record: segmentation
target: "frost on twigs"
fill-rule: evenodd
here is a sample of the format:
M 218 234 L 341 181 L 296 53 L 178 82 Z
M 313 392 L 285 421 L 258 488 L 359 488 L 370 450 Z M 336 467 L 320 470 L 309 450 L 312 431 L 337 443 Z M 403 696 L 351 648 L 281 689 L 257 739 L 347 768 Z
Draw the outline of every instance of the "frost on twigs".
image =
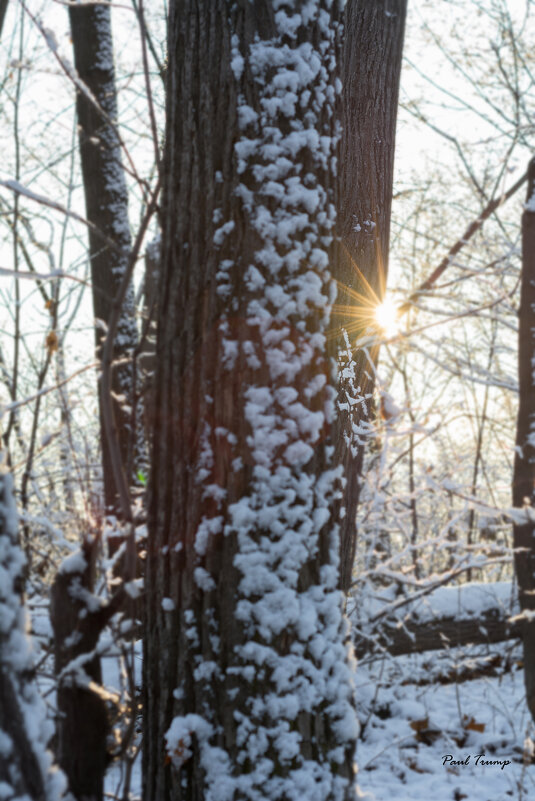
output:
M 222 694 L 232 712 L 221 712 L 216 703 L 188 705 L 188 697 L 166 733 L 167 758 L 177 772 L 194 758 L 202 768 L 205 801 L 289 799 L 313 801 L 344 801 L 354 796 L 353 756 L 357 725 L 353 702 L 352 667 L 346 644 L 347 632 L 338 585 L 339 531 L 331 511 L 344 479 L 341 471 L 332 461 L 330 433 L 335 401 L 331 366 L 324 353 L 333 292 L 327 257 L 334 227 L 333 180 L 335 169 L 336 127 L 334 122 L 337 6 L 327 1 L 284 3 L 273 0 L 274 34 L 266 40 L 257 32 L 248 43 L 235 32 L 231 37 L 231 69 L 238 99 L 237 117 L 241 133 L 234 149 L 239 214 L 232 220 L 217 210 L 214 246 L 222 249 L 217 293 L 234 315 L 220 322 L 221 362 L 228 374 L 244 376 L 234 386 L 235 430 L 204 428 L 197 469 L 215 512 L 203 518 L 197 531 L 195 582 L 205 596 L 202 627 L 191 609 L 183 614 L 195 667 L 195 698 L 215 699 Z M 219 590 L 205 567 L 215 537 L 234 544 L 233 565 L 236 584 L 231 616 L 240 633 L 231 649 L 226 641 L 229 619 L 219 622 L 217 602 L 210 608 L 210 594 Z M 223 442 L 234 470 L 232 480 L 243 488 L 229 499 L 227 486 L 218 486 L 216 467 Z M 214 668 L 206 671 L 199 644 L 209 636 Z M 252 253 L 244 253 L 231 243 L 246 234 L 256 243 Z
M 46 720 L 45 708 L 32 678 L 33 660 L 31 645 L 26 629 L 26 614 L 22 599 L 22 585 L 25 560 L 17 538 L 17 518 L 13 495 L 11 475 L 0 471 L 0 782 L 3 798 L 37 801 L 56 801 L 63 796 L 65 785 L 64 775 L 52 766 L 51 756 L 45 747 L 52 733 Z

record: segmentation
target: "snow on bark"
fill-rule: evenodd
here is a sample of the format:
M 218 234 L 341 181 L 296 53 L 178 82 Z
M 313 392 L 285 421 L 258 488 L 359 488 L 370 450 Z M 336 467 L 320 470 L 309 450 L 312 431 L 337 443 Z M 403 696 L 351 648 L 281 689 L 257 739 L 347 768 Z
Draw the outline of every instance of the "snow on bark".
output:
M 90 230 L 90 254 L 95 318 L 107 324 L 115 298 L 129 263 L 131 248 L 131 237 L 128 216 L 128 195 L 121 155 L 121 146 L 116 126 L 118 114 L 110 7 L 98 4 L 84 7 L 73 5 L 69 10 L 76 68 L 90 95 L 80 90 L 77 96 L 77 110 L 80 127 L 80 151 L 88 219 L 117 245 L 115 249 L 106 246 L 95 231 Z M 136 465 L 144 458 L 142 428 L 138 425 L 135 437 L 131 434 L 134 379 L 133 355 L 138 338 L 133 287 L 128 290 L 123 304 L 116 334 L 114 352 L 117 363 L 113 370 L 114 411 L 125 472 L 130 465 L 132 476 L 137 473 Z M 104 491 L 106 506 L 114 507 L 116 503 L 115 487 L 111 472 L 107 443 L 104 441 Z M 94 106 L 99 106 L 103 114 Z
M 17 529 L 17 516 L 14 502 L 11 475 L 1 471 L 0 476 L 0 797 L 12 801 L 56 801 L 63 797 L 66 784 L 64 776 L 52 763 L 51 755 L 45 747 L 53 732 L 50 724 L 46 719 L 46 710 L 33 679 L 34 662 L 31 643 L 27 633 L 27 617 L 22 598 L 22 589 L 25 558 L 18 542 Z
M 215 666 L 196 658 L 195 683 L 207 686 L 198 696 L 216 695 L 221 671 L 234 682 L 228 701 L 233 707 L 234 748 L 224 747 L 221 723 L 209 708 L 175 716 L 166 734 L 167 758 L 177 771 L 190 759 L 195 735 L 206 782 L 202 796 L 207 801 L 288 799 L 314 801 L 340 801 L 354 796 L 353 756 L 357 727 L 353 698 L 353 681 L 342 595 L 338 589 L 339 528 L 331 509 L 345 478 L 333 462 L 329 431 L 335 412 L 334 368 L 325 357 L 327 329 L 335 293 L 329 270 L 329 250 L 335 218 L 333 183 L 336 167 L 335 83 L 338 5 L 327 0 L 273 2 L 268 12 L 273 14 L 275 35 L 246 42 L 236 33 L 231 36 L 231 69 L 237 85 L 239 138 L 235 145 L 241 220 L 225 220 L 220 209 L 214 213 L 216 249 L 235 237 L 238 224 L 253 232 L 256 245 L 249 265 L 225 258 L 219 263 L 217 292 L 231 313 L 240 315 L 239 335 L 225 314 L 220 325 L 221 361 L 229 372 L 245 364 L 248 379 L 242 383 L 239 408 L 243 410 L 245 436 L 204 423 L 196 480 L 204 482 L 215 511 L 202 519 L 194 542 L 199 564 L 193 575 L 199 589 L 207 593 L 216 586 L 202 559 L 212 538 L 221 534 L 237 543 L 233 562 L 237 575 L 234 615 L 243 630 L 243 640 Z M 214 480 L 215 453 L 223 436 L 231 451 L 235 473 L 247 475 L 247 488 L 241 498 L 225 506 L 226 489 Z M 200 641 L 194 612 L 184 613 L 193 652 Z M 220 658 L 219 631 L 214 624 L 212 647 L 213 655 Z M 247 97 L 252 82 L 256 96 L 252 106 Z M 178 687 L 174 698 L 182 699 L 185 688 Z

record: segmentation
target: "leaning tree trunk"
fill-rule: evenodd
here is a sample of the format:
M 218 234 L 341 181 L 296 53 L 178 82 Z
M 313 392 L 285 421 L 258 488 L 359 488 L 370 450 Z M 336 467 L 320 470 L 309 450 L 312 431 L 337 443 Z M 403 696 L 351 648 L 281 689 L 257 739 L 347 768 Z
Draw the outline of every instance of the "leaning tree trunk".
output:
M 0 783 L 4 798 L 24 798 L 33 801 L 59 800 L 64 782 L 62 775 L 51 770 L 50 754 L 46 750 L 46 711 L 34 683 L 32 654 L 26 631 L 26 615 L 22 600 L 22 590 L 25 559 L 18 542 L 17 529 L 17 518 L 13 496 L 11 475 L 0 471 L 0 723 Z
M 117 106 L 110 7 L 105 5 L 74 5 L 69 6 L 69 13 L 76 71 L 96 102 L 83 91 L 77 91 L 77 113 L 79 125 L 79 141 L 87 217 L 96 228 L 89 231 L 89 238 L 93 307 L 96 320 L 95 332 L 98 355 L 103 335 L 102 323 L 107 324 L 129 259 L 131 243 L 128 215 L 128 199 L 119 139 L 114 124 L 117 118 Z M 141 436 L 142 426 L 132 433 L 132 410 L 135 402 L 132 357 L 137 341 L 137 333 L 133 289 L 124 302 L 113 353 L 117 364 L 113 369 L 112 406 L 123 471 L 129 484 L 136 471 L 134 462 L 141 449 L 136 439 Z M 102 403 L 99 391 L 99 406 L 101 423 L 103 491 L 106 510 L 122 517 L 118 499 L 118 491 L 111 463 L 109 442 L 104 432 Z M 117 244 L 117 250 L 107 246 L 99 231 Z
M 158 305 L 156 410 L 150 490 L 147 557 L 144 674 L 144 798 L 162 801 L 301 798 L 307 801 L 345 801 L 355 794 L 353 761 L 357 726 L 338 578 L 339 536 L 332 509 L 343 478 L 334 462 L 331 423 L 334 411 L 333 369 L 325 354 L 332 284 L 327 264 L 334 223 L 334 184 L 336 61 L 339 4 L 323 0 L 281 3 L 271 0 L 237 3 L 226 0 L 176 0 L 170 4 L 162 271 Z
M 333 262 L 333 275 L 338 283 L 338 300 L 340 311 L 333 322 L 348 332 L 350 347 L 340 338 L 333 339 L 332 347 L 338 351 L 340 361 L 339 398 L 340 413 L 335 430 L 336 463 L 344 465 L 346 480 L 342 504 L 345 508 L 341 532 L 341 585 L 346 593 L 350 587 L 356 544 L 356 515 L 360 491 L 364 449 L 369 429 L 378 348 L 355 349 L 354 342 L 373 321 L 373 308 L 384 293 L 387 279 L 396 123 L 407 0 L 349 0 L 346 6 L 342 73 L 342 97 L 343 130 L 340 144 L 337 230 L 339 241 L 337 257 Z
M 514 525 L 514 546 L 517 550 L 515 554 L 515 565 L 521 609 L 526 613 L 522 624 L 524 649 L 524 669 L 527 703 L 535 721 L 535 382 L 534 375 L 535 353 L 535 158 L 529 165 L 527 201 L 522 217 L 522 269 L 519 320 L 519 347 L 518 360 L 519 382 L 519 401 L 513 483 L 513 503 L 515 507 L 526 507 L 526 522 Z

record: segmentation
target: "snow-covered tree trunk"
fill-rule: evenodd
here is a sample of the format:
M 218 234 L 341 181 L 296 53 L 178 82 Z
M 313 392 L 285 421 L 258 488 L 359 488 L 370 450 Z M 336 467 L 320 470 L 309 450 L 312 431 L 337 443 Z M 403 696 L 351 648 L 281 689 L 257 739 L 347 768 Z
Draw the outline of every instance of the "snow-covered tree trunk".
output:
M 535 524 L 533 517 L 535 506 L 535 288 L 535 159 L 531 160 L 528 175 L 527 201 L 522 217 L 522 264 L 521 295 L 519 317 L 519 349 L 518 360 L 519 382 L 519 401 L 513 483 L 513 505 L 518 508 L 527 506 L 525 523 L 514 525 L 514 547 L 520 549 L 515 555 L 515 565 L 521 609 L 525 612 L 522 623 L 524 651 L 524 668 L 527 703 L 535 721 Z
M 170 5 L 162 274 L 159 294 L 155 416 L 147 556 L 144 679 L 144 798 L 162 801 L 254 799 L 344 800 L 354 797 L 354 752 L 357 729 L 347 633 L 338 586 L 339 526 L 332 509 L 343 485 L 343 472 L 333 460 L 332 426 L 336 396 L 332 363 L 326 357 L 326 337 L 334 289 L 328 266 L 335 219 L 334 196 L 336 139 L 339 131 L 336 107 L 340 4 L 329 0 L 232 2 L 228 0 L 177 0 Z
M 90 92 L 96 104 L 81 90 L 77 94 L 80 151 L 87 217 L 97 229 L 118 244 L 118 250 L 111 249 L 93 228 L 89 233 L 90 258 L 94 315 L 97 321 L 95 330 L 97 348 L 103 339 L 103 328 L 107 323 L 130 256 L 131 242 L 128 215 L 128 198 L 119 139 L 111 121 L 117 120 L 117 105 L 110 9 L 108 5 L 74 5 L 69 6 L 69 13 L 75 66 L 79 76 Z M 124 302 L 113 353 L 117 364 L 113 369 L 113 412 L 123 470 L 129 484 L 135 474 L 135 459 L 142 449 L 138 441 L 143 427 L 132 433 L 131 419 L 133 402 L 133 376 L 132 355 L 137 342 L 134 295 L 131 289 Z M 112 467 L 108 439 L 102 435 L 103 491 L 106 508 L 120 514 L 117 502 L 117 489 Z M 101 428 L 103 432 L 102 406 L 100 402 Z
M 387 279 L 397 111 L 407 0 L 348 0 L 345 9 L 341 109 L 343 124 L 340 148 L 336 230 L 340 243 L 331 271 L 339 286 L 338 304 L 346 310 L 335 315 L 335 325 L 347 329 L 352 344 L 373 321 L 373 307 L 384 294 Z M 347 481 L 340 504 L 346 509 L 341 524 L 341 586 L 346 592 L 350 589 L 356 542 L 356 514 L 359 500 L 364 451 L 369 428 L 375 379 L 373 363 L 377 360 L 378 348 L 347 351 L 341 338 L 332 339 L 331 348 L 342 355 L 339 384 L 339 416 L 335 425 L 336 464 L 343 464 Z
M 26 630 L 27 622 L 22 596 L 22 590 L 25 559 L 18 542 L 16 510 L 13 495 L 11 475 L 3 471 L 0 474 L 0 796 L 6 799 L 40 801 L 55 801 L 62 796 L 65 783 L 63 775 L 52 767 L 50 753 L 46 751 L 46 744 L 51 734 L 46 718 L 45 709 L 35 684 L 31 646 Z

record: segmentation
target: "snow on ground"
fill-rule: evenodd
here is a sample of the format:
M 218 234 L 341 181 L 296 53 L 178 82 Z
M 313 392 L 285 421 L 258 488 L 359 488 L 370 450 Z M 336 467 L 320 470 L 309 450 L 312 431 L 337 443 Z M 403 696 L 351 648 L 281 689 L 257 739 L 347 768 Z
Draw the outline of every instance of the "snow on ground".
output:
M 535 737 L 525 702 L 521 647 L 514 641 L 489 647 L 482 646 L 359 662 L 356 675 L 356 695 L 362 731 L 357 748 L 358 780 L 361 796 L 366 801 L 487 801 L 528 801 L 535 798 L 535 764 L 523 765 L 526 737 Z M 46 642 L 50 635 L 46 604 L 32 609 L 33 632 Z M 107 686 L 121 691 L 121 675 L 116 657 L 103 658 L 104 681 Z M 478 666 L 484 670 L 486 665 L 494 666 L 494 674 L 467 681 L 440 684 L 440 676 L 462 675 Z M 114 798 L 124 778 L 120 762 L 111 765 L 106 778 L 106 790 Z M 141 797 L 141 760 L 138 755 L 131 779 L 131 799 Z M 470 759 L 466 765 L 442 764 L 447 754 L 457 761 Z M 140 677 L 141 653 L 137 643 L 135 662 Z M 509 764 L 482 765 L 482 760 Z M 50 688 L 50 681 L 45 681 L 41 689 Z
M 356 679 L 359 716 L 363 729 L 358 745 L 359 785 L 363 797 L 369 801 L 460 801 L 464 799 L 471 801 L 526 801 L 535 798 L 535 764 L 524 764 L 525 740 L 534 733 L 524 698 L 524 685 L 520 646 L 505 642 L 498 647 L 453 649 L 449 652 L 400 657 L 358 666 Z M 457 683 L 440 684 L 436 682 L 437 674 L 466 670 L 478 662 L 496 660 L 507 657 L 512 669 L 501 674 Z M 377 714 L 369 714 L 373 706 Z

